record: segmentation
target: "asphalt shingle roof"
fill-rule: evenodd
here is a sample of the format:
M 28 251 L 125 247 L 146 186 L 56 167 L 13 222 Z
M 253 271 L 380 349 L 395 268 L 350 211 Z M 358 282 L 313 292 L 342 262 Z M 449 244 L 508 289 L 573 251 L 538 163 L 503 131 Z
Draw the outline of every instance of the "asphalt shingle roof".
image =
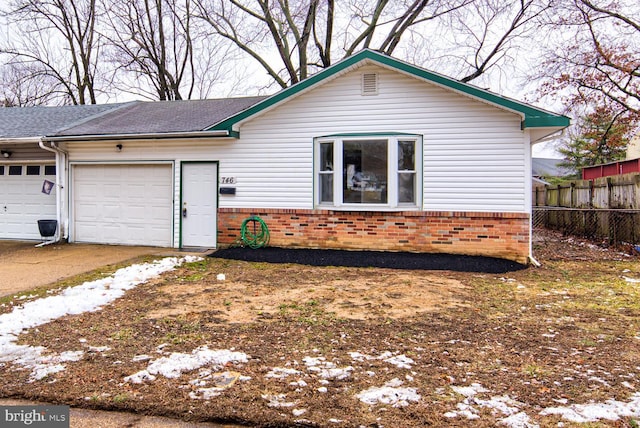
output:
M 123 134 L 147 134 L 181 132 L 192 132 L 203 131 L 214 124 L 246 109 L 267 97 L 244 97 L 223 99 L 171 101 L 141 102 L 130 103 L 105 115 L 84 122 L 76 126 L 70 127 L 57 132 L 54 136 L 112 135 Z
M 0 138 L 25 138 L 46 136 L 54 134 L 65 128 L 76 125 L 89 118 L 96 117 L 126 105 L 125 104 L 79 105 L 48 107 L 43 106 L 29 107 L 8 107 L 0 108 Z

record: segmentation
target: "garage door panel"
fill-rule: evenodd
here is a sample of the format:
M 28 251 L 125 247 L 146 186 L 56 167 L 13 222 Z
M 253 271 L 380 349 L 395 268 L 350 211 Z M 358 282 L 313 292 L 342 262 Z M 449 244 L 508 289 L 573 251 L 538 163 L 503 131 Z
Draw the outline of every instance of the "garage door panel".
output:
M 172 246 L 173 189 L 172 170 L 171 165 L 75 165 L 74 170 L 74 205 L 74 240 L 80 242 L 92 242 L 114 244 Z
M 42 193 L 43 180 L 55 181 L 55 176 L 44 175 L 44 167 L 39 168 L 41 175 L 26 175 L 26 166 L 19 167 L 14 170 L 20 170 L 21 175 L 9 175 L 9 168 L 5 167 L 0 176 L 0 239 L 40 240 L 41 236 L 37 224 L 37 220 L 44 219 L 56 219 L 56 191 L 55 186 L 49 195 Z

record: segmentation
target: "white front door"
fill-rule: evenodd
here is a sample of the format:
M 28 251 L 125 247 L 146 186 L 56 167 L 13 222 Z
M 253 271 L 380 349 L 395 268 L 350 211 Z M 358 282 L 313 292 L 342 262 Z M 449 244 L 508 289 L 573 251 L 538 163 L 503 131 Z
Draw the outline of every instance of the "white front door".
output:
M 181 247 L 199 247 L 216 248 L 217 238 L 217 163 L 209 162 L 184 162 L 182 168 L 181 223 Z

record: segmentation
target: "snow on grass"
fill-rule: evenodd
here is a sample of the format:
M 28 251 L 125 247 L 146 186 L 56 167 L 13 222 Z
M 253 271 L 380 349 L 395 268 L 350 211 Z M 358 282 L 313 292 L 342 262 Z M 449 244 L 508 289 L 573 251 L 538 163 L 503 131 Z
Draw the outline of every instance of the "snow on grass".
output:
M 357 394 L 356 397 L 361 401 L 367 404 L 374 405 L 379 403 L 384 404 L 390 404 L 394 407 L 404 407 L 409 405 L 409 401 L 418 402 L 422 397 L 417 393 L 417 389 L 409 387 L 399 388 L 404 383 L 400 380 L 395 378 L 386 383 L 381 387 L 372 387 Z
M 349 377 L 354 369 L 352 366 L 338 367 L 335 363 L 326 361 L 325 357 L 310 357 L 308 356 L 303 358 L 303 361 L 307 367 L 307 370 L 316 374 L 320 377 L 326 380 L 334 379 L 337 380 L 343 380 Z
M 491 408 L 495 413 L 505 415 L 499 422 L 503 425 L 514 428 L 533 428 L 538 427 L 522 409 L 524 404 L 516 401 L 507 396 L 495 396 L 488 399 L 479 399 L 476 394 L 491 392 L 479 384 L 475 383 L 468 386 L 453 386 L 452 390 L 465 397 L 463 401 L 457 404 L 456 410 L 445 413 L 444 416 L 449 418 L 464 417 L 471 420 L 480 418 L 477 407 Z M 580 423 L 596 422 L 603 419 L 614 421 L 624 417 L 640 417 L 640 393 L 636 392 L 630 402 L 626 403 L 615 400 L 608 400 L 604 403 L 577 404 L 561 407 L 552 407 L 541 410 L 538 415 L 558 415 L 571 422 Z
M 202 346 L 193 350 L 191 354 L 181 353 L 172 353 L 168 357 L 164 357 L 151 361 L 147 368 L 124 378 L 125 382 L 138 383 L 155 380 L 157 375 L 161 375 L 167 378 L 179 378 L 183 373 L 193 371 L 206 365 L 219 369 L 228 363 L 244 363 L 248 361 L 248 356 L 241 352 L 237 352 L 229 350 L 211 350 L 206 346 Z
M 523 404 L 516 401 L 507 396 L 495 396 L 488 399 L 488 400 L 477 398 L 477 394 L 491 392 L 478 383 L 474 383 L 469 386 L 452 386 L 453 391 L 465 397 L 462 402 L 458 403 L 456 407 L 457 410 L 445 413 L 444 416 L 450 418 L 463 417 L 472 420 L 481 418 L 477 407 L 483 407 L 492 409 L 496 414 L 500 414 L 506 416 L 498 421 L 502 424 L 514 428 L 532 428 L 537 427 L 526 413 L 521 411 Z
M 0 363 L 11 363 L 31 370 L 30 381 L 36 381 L 65 369 L 64 363 L 81 359 L 85 350 L 71 350 L 57 354 L 48 352 L 45 346 L 17 345 L 18 336 L 28 330 L 64 316 L 96 311 L 120 297 L 128 290 L 184 263 L 197 261 L 201 258 L 188 256 L 180 259 L 171 257 L 150 263 L 138 264 L 120 269 L 111 276 L 66 289 L 42 298 L 32 295 L 20 299 L 20 304 L 14 307 L 12 312 L 0 315 Z M 156 347 L 159 358 L 144 354 L 133 357 L 132 362 L 148 362 L 147 368 L 125 378 L 128 383 L 152 382 L 159 376 L 178 378 L 185 373 L 201 369 L 196 378 L 188 382 L 194 390 L 190 394 L 191 399 L 211 400 L 238 381 L 248 381 L 252 379 L 234 372 L 213 373 L 230 364 L 248 363 L 249 358 L 246 354 L 232 350 L 211 350 L 206 346 L 201 346 L 188 353 L 170 353 L 163 351 L 167 344 Z M 499 424 L 514 428 L 533 428 L 538 426 L 523 409 L 527 404 L 518 402 L 505 395 L 480 399 L 480 395 L 490 395 L 490 391 L 476 382 L 468 386 L 451 386 L 452 390 L 463 397 L 453 410 L 443 415 L 450 418 L 480 419 L 479 408 L 489 408 L 498 418 Z M 609 399 L 603 403 L 576 404 L 568 405 L 566 399 L 556 400 L 561 406 L 543 409 L 537 416 L 557 415 L 570 422 L 589 423 L 604 420 L 616 421 L 623 417 L 640 418 L 640 392 L 635 392 L 628 403 Z M 265 377 L 276 381 L 294 377 L 288 384 L 289 387 L 306 388 L 310 377 L 322 385 L 329 385 L 332 380 L 347 380 L 355 373 L 361 372 L 371 377 L 377 374 L 360 367 L 340 366 L 322 356 L 307 356 L 302 359 L 306 370 L 281 367 L 273 367 Z M 422 400 L 416 388 L 405 386 L 402 380 L 395 378 L 378 387 L 371 387 L 355 395 L 357 399 L 372 406 L 377 404 L 403 407 Z M 399 369 L 412 369 L 416 362 L 405 355 L 386 351 L 376 356 L 355 352 L 348 353 L 354 363 L 376 360 L 392 365 Z M 296 400 L 288 400 L 286 394 L 273 393 L 261 395 L 269 407 L 288 408 L 296 418 L 308 411 Z M 79 341 L 87 352 L 106 352 L 110 349 L 105 346 L 96 347 L 88 345 L 84 338 Z M 312 386 L 319 393 L 328 393 L 327 386 Z M 407 373 L 405 380 L 411 383 L 415 378 Z M 628 283 L 637 283 L 636 279 L 624 277 Z M 591 380 L 607 383 L 587 373 Z M 625 381 L 622 386 L 634 390 L 633 386 Z M 338 419 L 329 419 L 333 423 L 340 423 Z M 220 274 L 217 280 L 225 280 Z
M 388 351 L 387 351 L 376 357 L 365 354 L 358 352 L 350 352 L 349 354 L 353 361 L 361 362 L 369 360 L 381 360 L 388 363 L 393 365 L 399 368 L 411 369 L 412 365 L 416 362 L 403 354 L 399 355 L 395 355 Z
M 301 372 L 295 369 L 278 367 L 275 367 L 270 370 L 265 377 L 270 378 L 283 379 L 289 376 L 301 375 Z
M 78 286 L 66 288 L 58 294 L 27 302 L 13 308 L 12 312 L 0 315 L 0 363 L 13 363 L 31 370 L 30 381 L 40 380 L 51 374 L 65 370 L 64 362 L 76 361 L 82 358 L 83 351 L 69 351 L 59 355 L 51 354 L 45 355 L 46 347 L 40 346 L 17 345 L 18 336 L 30 329 L 47 323 L 64 316 L 96 311 L 120 297 L 127 291 L 185 262 L 199 261 L 198 257 L 188 256 L 183 258 L 168 257 L 150 263 L 136 264 L 117 270 L 113 275 L 100 279 L 86 282 Z
M 626 403 L 615 400 L 608 400 L 604 403 L 576 404 L 570 406 L 546 408 L 539 413 L 542 415 L 559 415 L 570 422 L 581 423 L 595 422 L 602 419 L 614 421 L 624 417 L 640 417 L 640 393 L 636 392 L 632 397 L 630 402 Z

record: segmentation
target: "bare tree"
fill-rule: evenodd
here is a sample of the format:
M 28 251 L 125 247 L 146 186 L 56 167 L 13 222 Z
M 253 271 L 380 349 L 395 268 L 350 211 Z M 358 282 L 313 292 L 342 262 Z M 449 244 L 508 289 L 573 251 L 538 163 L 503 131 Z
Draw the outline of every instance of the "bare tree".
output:
M 193 24 L 192 0 L 129 0 L 106 5 L 106 14 L 108 25 L 105 29 L 110 48 L 110 60 L 116 67 L 115 72 L 120 76 L 113 80 L 125 91 L 145 92 L 145 83 L 150 88 L 146 97 L 162 100 L 180 100 L 205 95 L 218 77 L 219 66 L 211 61 L 214 55 L 221 53 L 221 47 L 212 40 L 207 40 L 205 35 Z M 209 66 L 205 69 L 199 67 L 204 63 Z M 138 83 L 131 87 L 132 81 Z
M 22 77 L 22 83 L 26 79 L 41 80 L 53 83 L 48 92 L 49 100 L 56 98 L 62 104 L 95 104 L 97 91 L 95 86 L 98 52 L 100 48 L 100 42 L 96 32 L 96 0 L 14 0 L 7 15 L 13 25 L 11 40 L 7 45 L 0 47 L 0 51 L 9 57 L 8 62 L 31 72 Z
M 538 17 L 549 7 L 548 0 L 395 0 L 351 0 L 347 2 L 328 0 L 295 1 L 279 0 L 195 0 L 200 18 L 206 21 L 217 34 L 227 39 L 259 64 L 276 83 L 283 88 L 305 79 L 308 75 L 364 48 L 369 48 L 391 55 L 402 48 L 401 57 L 421 56 L 418 51 L 430 53 L 416 62 L 432 67 L 436 63 L 447 65 L 445 72 L 454 73 L 466 82 L 474 80 L 492 68 L 511 59 L 511 50 L 536 27 Z
M 56 82 L 54 81 L 34 65 L 8 64 L 3 66 L 0 72 L 0 104 L 5 107 L 23 107 L 41 105 L 46 105 L 50 103 L 55 103 L 55 94 L 51 92 L 51 88 L 56 86 Z
M 344 58 L 363 48 L 371 48 L 390 55 L 397 49 L 404 35 L 419 25 L 442 16 L 469 4 L 474 0 L 401 0 L 393 2 L 386 0 L 351 0 L 347 2 L 338 2 L 331 0 L 290 1 L 286 0 L 195 0 L 199 17 L 207 22 L 216 33 L 229 41 L 259 64 L 278 85 L 283 88 L 301 81 L 318 69 L 328 67 L 336 60 Z
M 457 57 L 456 64 L 463 64 L 461 70 L 464 74 L 459 79 L 464 82 L 470 82 L 484 74 L 493 67 L 497 67 L 502 64 L 517 62 L 517 56 L 522 50 L 522 43 L 535 31 L 539 28 L 539 18 L 552 7 L 548 0 L 515 0 L 511 1 L 497 0 L 477 1 L 465 8 L 454 11 L 444 22 L 447 26 L 455 45 L 446 47 L 451 53 L 444 57 L 448 58 Z M 448 30 L 442 27 L 443 32 Z
M 560 4 L 556 14 L 549 21 L 548 25 L 552 28 L 562 28 L 563 37 L 550 47 L 543 67 L 538 75 L 545 83 L 541 90 L 542 95 L 562 94 L 565 104 L 569 110 L 583 109 L 587 106 L 595 107 L 606 105 L 612 116 L 624 119 L 628 116 L 640 119 L 640 36 L 640 7 L 635 1 L 627 0 L 613 1 L 604 5 L 587 0 L 568 0 Z

